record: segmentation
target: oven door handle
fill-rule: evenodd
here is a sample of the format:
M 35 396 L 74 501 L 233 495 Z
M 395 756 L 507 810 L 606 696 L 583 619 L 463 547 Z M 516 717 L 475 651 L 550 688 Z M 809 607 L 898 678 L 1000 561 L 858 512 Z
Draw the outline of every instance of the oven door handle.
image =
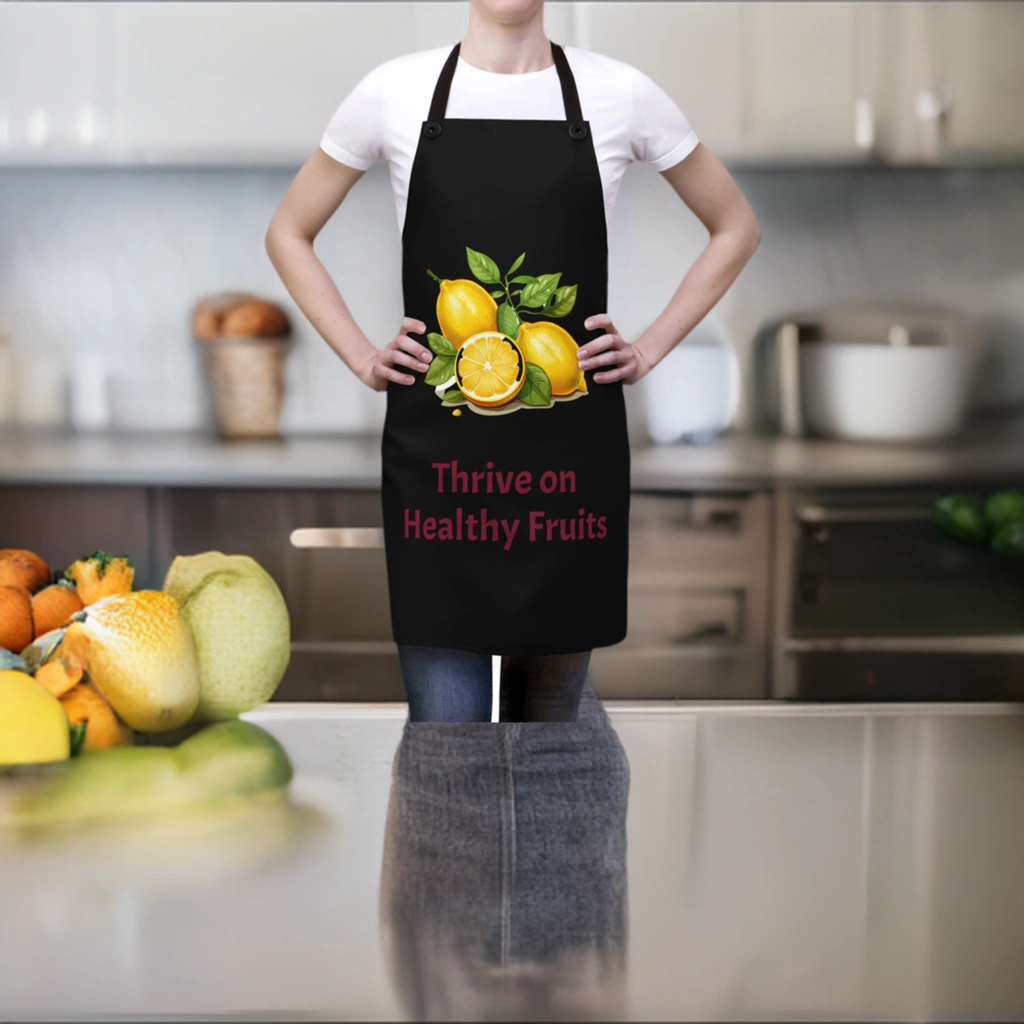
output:
M 933 513 L 930 506 L 896 506 L 832 507 L 815 504 L 804 504 L 795 507 L 793 513 L 795 519 L 799 522 L 813 524 L 851 522 L 921 521 L 932 519 Z
M 335 528 L 297 528 L 290 533 L 290 543 L 297 548 L 333 548 L 368 549 L 384 547 L 383 528 L 337 527 Z

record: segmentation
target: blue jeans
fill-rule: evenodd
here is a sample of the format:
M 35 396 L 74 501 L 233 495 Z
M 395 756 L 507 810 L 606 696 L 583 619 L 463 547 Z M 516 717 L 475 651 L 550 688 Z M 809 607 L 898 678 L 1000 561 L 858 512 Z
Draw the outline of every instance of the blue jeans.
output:
M 409 721 L 489 722 L 491 718 L 492 690 L 491 655 L 451 649 L 408 645 L 398 645 L 398 651 L 409 708 Z M 587 675 L 591 651 L 563 655 L 519 656 L 502 656 L 499 692 L 499 721 L 576 721 L 581 694 Z

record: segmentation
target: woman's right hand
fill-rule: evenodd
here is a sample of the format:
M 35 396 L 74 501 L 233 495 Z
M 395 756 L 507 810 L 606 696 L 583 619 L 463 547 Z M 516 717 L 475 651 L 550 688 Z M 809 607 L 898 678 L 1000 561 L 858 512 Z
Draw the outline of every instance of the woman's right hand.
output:
M 406 332 L 425 334 L 427 329 L 426 324 L 418 320 L 406 317 L 402 320 L 401 331 L 382 349 L 376 351 L 374 356 L 358 374 L 361 380 L 376 391 L 385 391 L 390 381 L 408 385 L 415 383 L 416 378 L 400 371 L 397 367 L 402 366 L 425 372 L 432 357 L 431 350 L 409 336 Z

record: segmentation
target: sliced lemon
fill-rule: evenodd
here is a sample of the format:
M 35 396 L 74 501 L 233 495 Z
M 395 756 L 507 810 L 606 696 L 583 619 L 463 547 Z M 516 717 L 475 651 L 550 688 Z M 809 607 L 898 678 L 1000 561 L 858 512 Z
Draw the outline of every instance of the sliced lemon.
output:
M 455 374 L 458 387 L 469 401 L 479 406 L 490 407 L 502 405 L 514 398 L 522 388 L 525 378 L 525 360 L 518 346 L 507 337 L 499 332 L 485 331 L 471 337 L 460 347 L 455 364 Z

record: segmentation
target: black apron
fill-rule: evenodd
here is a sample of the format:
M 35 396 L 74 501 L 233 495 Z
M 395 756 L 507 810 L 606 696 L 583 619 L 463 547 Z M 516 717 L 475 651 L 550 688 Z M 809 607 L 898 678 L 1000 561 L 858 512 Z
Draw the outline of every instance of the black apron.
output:
M 599 384 L 576 366 L 576 348 L 604 332 L 582 327 L 587 316 L 607 311 L 607 241 L 603 191 L 590 126 L 583 120 L 574 79 L 561 47 L 552 43 L 567 119 L 445 119 L 446 102 L 460 51 L 457 43 L 440 73 L 413 162 L 402 238 L 404 313 L 425 322 L 434 360 L 412 385 L 389 382 L 382 445 L 382 505 L 393 636 L 398 644 L 454 648 L 496 655 L 535 655 L 576 652 L 617 643 L 625 637 L 630 461 L 622 382 Z

